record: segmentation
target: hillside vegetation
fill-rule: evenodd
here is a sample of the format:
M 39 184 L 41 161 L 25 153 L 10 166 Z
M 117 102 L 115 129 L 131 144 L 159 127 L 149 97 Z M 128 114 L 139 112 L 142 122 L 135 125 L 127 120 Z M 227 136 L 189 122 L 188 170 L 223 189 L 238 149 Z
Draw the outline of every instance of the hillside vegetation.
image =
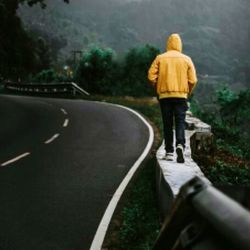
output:
M 248 0 L 202 0 L 174 0 L 148 0 L 136 2 L 111 0 L 103 1 L 74 0 L 68 5 L 61 4 L 59 0 L 49 0 L 47 9 L 43 10 L 38 6 L 31 8 L 21 6 L 19 13 L 27 28 L 46 38 L 55 50 L 59 50 L 59 58 L 64 59 L 72 56 L 71 50 L 85 50 L 92 45 L 111 48 L 120 54 L 134 47 L 142 47 L 146 44 L 150 44 L 165 51 L 165 41 L 167 36 L 174 31 L 180 33 L 184 41 L 184 49 L 186 53 L 192 56 L 197 66 L 200 75 L 221 75 L 224 80 L 230 82 L 243 82 L 246 86 L 250 81 L 250 47 L 249 43 L 250 31 L 249 23 L 250 5 Z
M 185 53 L 191 56 L 197 68 L 199 82 L 190 101 L 192 112 L 210 125 L 215 136 L 214 150 L 211 154 L 203 156 L 198 160 L 205 174 L 214 184 L 223 185 L 250 186 L 250 152 L 249 148 L 250 132 L 249 126 L 250 118 L 250 37 L 249 17 L 250 13 L 250 0 L 102 0 L 71 0 L 66 5 L 67 0 L 0 0 L 0 80 L 24 81 L 35 83 L 75 81 L 91 94 L 90 99 L 123 104 L 137 110 L 149 118 L 161 131 L 162 139 L 162 122 L 158 102 L 151 102 L 154 91 L 149 85 L 147 79 L 147 71 L 155 56 L 165 50 L 165 41 L 169 34 L 177 31 L 183 39 Z M 109 249 L 150 249 L 159 231 L 159 222 L 155 198 L 154 169 L 155 163 L 152 158 L 149 165 L 144 168 L 130 189 L 128 199 L 125 203 L 114 230 L 116 242 L 113 242 L 113 234 L 107 245 Z M 74 59 L 71 51 L 80 51 Z

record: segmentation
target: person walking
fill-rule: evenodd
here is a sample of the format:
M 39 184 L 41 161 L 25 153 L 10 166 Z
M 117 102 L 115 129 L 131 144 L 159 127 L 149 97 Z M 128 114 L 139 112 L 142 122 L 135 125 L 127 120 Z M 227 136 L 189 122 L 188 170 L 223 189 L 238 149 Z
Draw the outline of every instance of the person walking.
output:
M 164 130 L 165 150 L 166 152 L 165 159 L 170 161 L 174 160 L 173 131 L 173 126 L 175 123 L 175 136 L 176 142 L 175 144 L 178 163 L 184 163 L 185 161 L 184 155 L 185 145 L 185 118 L 188 107 L 187 103 L 187 99 L 192 92 L 197 82 L 196 70 L 191 58 L 182 53 L 182 41 L 179 34 L 173 34 L 168 38 L 167 45 L 167 52 L 161 54 L 156 57 L 148 71 L 148 78 L 153 87 L 156 89 L 161 109 Z

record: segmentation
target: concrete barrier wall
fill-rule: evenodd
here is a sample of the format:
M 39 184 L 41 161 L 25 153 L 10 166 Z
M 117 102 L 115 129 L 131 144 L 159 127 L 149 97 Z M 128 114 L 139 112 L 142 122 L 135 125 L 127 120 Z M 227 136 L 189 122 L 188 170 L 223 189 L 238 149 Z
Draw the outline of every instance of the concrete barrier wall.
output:
M 202 150 L 208 150 L 208 148 L 212 146 L 212 139 L 211 126 L 203 122 L 197 118 L 193 116 L 188 110 L 186 118 L 186 148 L 184 153 L 185 157 L 185 163 L 181 164 L 176 162 L 176 154 L 174 157 L 174 161 L 167 161 L 164 159 L 165 153 L 164 145 L 164 141 L 158 150 L 156 156 L 157 159 L 156 176 L 157 189 L 160 213 L 162 220 L 168 215 L 175 198 L 178 194 L 181 187 L 183 185 L 194 177 L 197 176 L 204 180 L 206 183 L 211 184 L 209 180 L 205 177 L 198 165 L 196 164 L 192 158 L 192 155 L 198 154 Z M 207 142 L 203 143 L 204 139 Z M 204 149 L 204 144 L 207 147 Z

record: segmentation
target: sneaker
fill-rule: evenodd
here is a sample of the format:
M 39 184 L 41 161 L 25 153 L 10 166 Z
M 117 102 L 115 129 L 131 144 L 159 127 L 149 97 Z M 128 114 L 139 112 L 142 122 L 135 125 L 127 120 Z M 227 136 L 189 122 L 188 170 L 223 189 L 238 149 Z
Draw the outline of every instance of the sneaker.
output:
M 184 163 L 185 162 L 184 157 L 183 150 L 184 152 L 183 146 L 180 144 L 178 144 L 176 148 L 177 158 L 177 163 Z
M 174 159 L 174 154 L 170 152 L 166 153 L 166 154 L 164 158 L 165 160 L 169 161 L 173 161 Z

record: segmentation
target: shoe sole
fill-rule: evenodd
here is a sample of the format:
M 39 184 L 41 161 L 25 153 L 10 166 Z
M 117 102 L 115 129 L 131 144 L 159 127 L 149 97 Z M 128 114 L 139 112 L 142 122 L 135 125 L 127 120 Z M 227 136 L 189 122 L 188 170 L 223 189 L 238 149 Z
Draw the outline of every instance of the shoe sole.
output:
M 171 158 L 170 156 L 167 156 L 163 157 L 164 160 L 169 161 L 174 161 L 174 156 L 172 154 Z
M 176 149 L 177 157 L 177 163 L 184 163 L 185 162 L 182 149 L 178 148 Z
M 174 159 L 165 158 L 166 161 L 174 161 Z

